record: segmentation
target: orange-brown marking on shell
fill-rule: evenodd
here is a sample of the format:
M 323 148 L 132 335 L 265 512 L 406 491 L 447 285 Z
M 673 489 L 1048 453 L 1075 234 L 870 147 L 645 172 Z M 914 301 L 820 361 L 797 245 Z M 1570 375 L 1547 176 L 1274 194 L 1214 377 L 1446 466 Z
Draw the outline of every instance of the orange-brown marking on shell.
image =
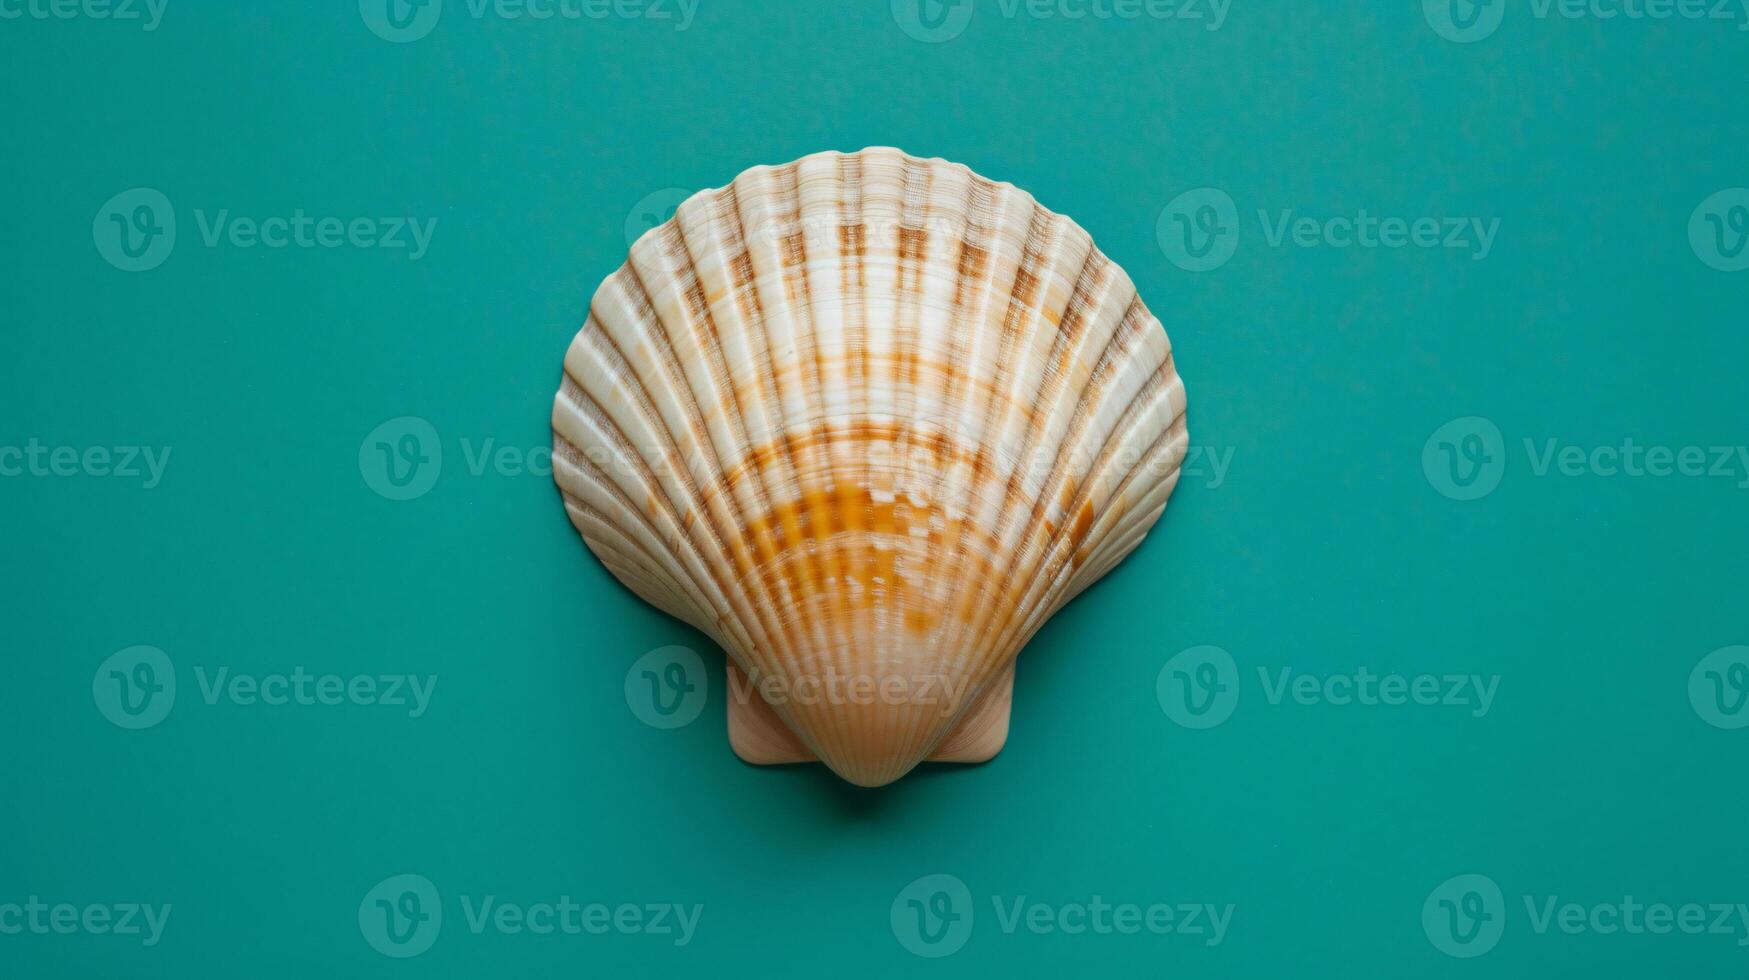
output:
M 939 554 L 960 554 L 971 565 L 963 571 L 980 582 L 999 583 L 989 557 L 996 545 L 994 536 L 973 526 L 968 520 L 951 518 L 933 503 L 918 505 L 901 496 L 891 501 L 878 500 L 867 488 L 840 487 L 820 494 L 817 506 L 783 503 L 748 523 L 749 532 L 778 536 L 782 546 L 778 556 L 762 562 L 757 572 L 766 585 L 788 580 L 795 588 L 794 597 L 803 609 L 818 601 L 846 601 L 853 610 L 903 612 L 905 628 L 922 633 L 935 627 L 939 613 L 925 596 L 912 593 L 913 579 L 924 580 L 926 572 L 916 566 Z M 820 565 L 834 567 L 839 578 L 803 575 L 797 565 L 810 556 Z M 855 525 L 867 527 L 862 533 L 839 530 Z M 913 534 L 916 529 L 927 530 L 925 537 Z

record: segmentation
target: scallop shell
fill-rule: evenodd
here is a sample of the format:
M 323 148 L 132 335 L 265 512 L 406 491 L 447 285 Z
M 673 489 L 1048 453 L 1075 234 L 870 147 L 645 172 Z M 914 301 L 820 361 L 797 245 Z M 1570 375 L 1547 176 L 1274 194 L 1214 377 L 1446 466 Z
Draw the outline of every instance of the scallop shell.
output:
M 699 192 L 633 246 L 628 262 L 602 283 L 567 357 L 554 409 L 555 477 L 572 521 L 601 563 L 644 600 L 705 632 L 730 654 L 730 742 L 750 762 L 820 760 L 849 782 L 872 787 L 896 780 L 926 758 L 988 759 L 1004 741 L 1015 656 L 1048 618 L 1132 551 L 1165 508 L 1186 449 L 1185 396 L 1162 324 L 1145 308 L 1128 276 L 1094 247 L 1087 233 L 1011 184 L 991 182 L 956 164 L 877 148 L 746 170 L 727 187 Z

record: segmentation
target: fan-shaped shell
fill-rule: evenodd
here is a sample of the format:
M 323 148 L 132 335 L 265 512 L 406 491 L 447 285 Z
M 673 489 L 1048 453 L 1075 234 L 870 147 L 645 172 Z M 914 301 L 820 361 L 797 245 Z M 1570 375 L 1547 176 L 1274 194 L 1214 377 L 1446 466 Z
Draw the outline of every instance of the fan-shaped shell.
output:
M 1058 608 L 1128 555 L 1159 516 L 1175 484 L 1187 442 L 1184 393 L 1165 333 L 1126 277 L 1074 222 L 1040 207 L 1028 193 L 949 163 L 878 147 L 853 154 L 819 153 L 781 167 L 753 167 L 724 188 L 699 192 L 633 246 L 628 262 L 603 282 L 569 351 L 554 410 L 555 476 L 570 516 L 591 550 L 618 579 L 650 603 L 711 635 L 806 748 L 850 782 L 876 786 L 899 778 L 932 752 L 1004 674 L 1025 642 Z

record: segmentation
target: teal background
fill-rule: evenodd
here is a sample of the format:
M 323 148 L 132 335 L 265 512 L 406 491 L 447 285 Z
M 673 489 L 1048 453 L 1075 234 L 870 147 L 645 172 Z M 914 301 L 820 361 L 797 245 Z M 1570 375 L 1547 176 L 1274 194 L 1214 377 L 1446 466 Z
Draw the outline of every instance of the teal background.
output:
M 1487 40 L 1455 45 L 1431 30 L 1419 3 L 1235 3 L 1219 32 L 1183 21 L 1008 17 L 990 0 L 954 40 L 925 44 L 901 32 L 886 2 L 702 1 L 688 30 L 646 20 L 476 20 L 455 0 L 423 40 L 393 45 L 371 33 L 353 2 L 171 2 L 157 31 L 108 20 L 1 19 L 0 446 L 171 446 L 163 484 L 86 476 L 0 477 L 0 710 L 7 751 L 0 801 L 0 901 L 173 903 L 160 945 L 112 935 L 0 935 L 0 975 L 19 978 L 586 975 L 1142 974 L 1180 977 L 1745 976 L 1743 936 L 1536 934 L 1522 900 L 1749 903 L 1743 824 L 1749 733 L 1706 724 L 1685 693 L 1701 656 L 1748 639 L 1749 495 L 1732 479 L 1534 475 L 1522 443 L 1731 445 L 1746 441 L 1749 275 L 1709 269 L 1688 245 L 1689 214 L 1714 191 L 1745 185 L 1747 35 L 1728 22 L 1537 19 L 1517 0 Z M 545 475 L 470 474 L 463 444 L 543 448 L 562 355 L 595 285 L 624 258 L 627 217 L 646 194 L 722 184 L 747 166 L 876 143 L 951 159 L 1022 186 L 1087 228 L 1167 324 L 1190 395 L 1191 442 L 1233 451 L 1225 482 L 1186 479 L 1143 548 L 1046 627 L 1022 656 L 1008 748 L 984 767 L 928 767 L 878 792 L 844 786 L 820 768 L 750 769 L 726 746 L 721 652 L 626 593 L 585 553 Z M 458 897 L 703 904 L 696 938 L 471 934 Z M 1499 217 L 1494 252 L 1269 247 L 1255 212 Z M 1483 718 L 1453 707 L 1269 704 L 1256 673 L 1289 666 L 1302 673 L 1498 674 L 1499 694 Z M 991 903 L 1021 895 L 1035 902 L 1234 903 L 1226 938 L 1003 933 Z M 263 216 L 437 217 L 430 252 L 203 246 L 193 211 Z M 431 709 L 206 704 L 194 672 L 287 673 L 436 674 Z M 427 876 L 444 896 L 442 935 L 416 960 L 381 957 L 361 936 L 357 907 L 374 884 L 402 872 Z M 659 732 L 627 710 L 625 669 L 646 651 L 672 643 L 704 654 L 711 698 L 698 723 Z M 956 875 L 972 893 L 976 926 L 962 951 L 939 961 L 911 956 L 888 925 L 895 895 L 925 874 Z M 1180 727 L 1160 709 L 1155 678 L 1173 653 L 1207 643 L 1232 652 L 1242 688 L 1232 719 L 1205 732 Z M 1179 270 L 1161 252 L 1155 222 L 1175 195 L 1209 185 L 1231 194 L 1243 229 L 1232 261 L 1205 274 Z M 135 643 L 161 647 L 177 666 L 178 699 L 159 726 L 123 731 L 93 706 L 93 671 Z M 119 272 L 94 248 L 93 217 L 113 194 L 154 187 L 175 203 L 180 237 L 160 268 Z M 1504 938 L 1480 960 L 1445 957 L 1422 930 L 1422 904 L 1441 881 L 1486 874 L 1505 891 Z M 1459 502 L 1430 486 L 1421 453 L 1434 429 L 1465 415 L 1493 420 L 1509 458 L 1496 492 Z M 358 464 L 366 433 L 401 415 L 428 419 L 443 444 L 442 478 L 409 502 L 373 493 Z

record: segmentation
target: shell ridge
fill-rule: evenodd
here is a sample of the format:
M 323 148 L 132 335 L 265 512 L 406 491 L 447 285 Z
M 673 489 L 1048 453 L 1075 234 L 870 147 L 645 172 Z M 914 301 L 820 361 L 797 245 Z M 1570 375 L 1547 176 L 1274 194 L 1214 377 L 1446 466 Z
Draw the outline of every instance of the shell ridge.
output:
M 735 573 L 736 583 L 744 583 L 744 564 L 734 558 L 710 508 L 698 506 L 701 494 L 688 469 L 680 465 L 682 458 L 674 433 L 649 396 L 650 387 L 636 365 L 625 354 L 614 337 L 595 316 L 590 318 L 575 342 L 611 367 L 618 363 L 626 373 L 639 380 L 639 384 L 619 393 L 621 402 L 653 435 L 666 443 L 649 447 L 651 455 L 659 455 L 670 479 L 659 478 L 620 422 L 565 364 L 564 378 L 574 391 L 572 405 L 589 410 L 585 413 L 608 436 L 619 459 L 636 465 L 646 477 L 646 486 L 660 494 L 664 509 L 679 535 L 706 570 L 711 567 L 697 538 L 687 532 L 689 524 L 701 524 L 710 541 L 712 553 L 720 557 Z M 726 597 L 736 594 L 712 572 L 707 572 Z M 555 435 L 588 459 L 557 425 Z M 702 512 L 703 520 L 687 520 L 684 514 Z M 560 394 L 568 393 L 563 385 Z M 683 499 L 676 499 L 677 490 Z
M 1016 577 L 1026 574 L 1024 543 L 1029 539 L 1028 528 L 1038 524 L 1047 498 L 1042 492 L 1027 494 L 1033 477 L 1029 463 L 1037 450 L 1055 451 L 1051 467 L 1040 487 L 1049 485 L 1049 474 L 1057 471 L 1067 439 L 1062 437 L 1048 445 L 1042 440 L 1051 434 L 1039 419 L 1055 417 L 1069 397 L 1066 381 L 1069 374 L 1060 367 L 1074 357 L 1089 320 L 1084 317 L 1060 317 L 1048 350 L 1043 357 L 1045 383 L 1033 405 L 1019 450 L 1002 491 L 998 520 L 1000 551 L 1017 559 L 1009 574 Z M 973 663 L 981 667 L 987 659 L 1006 655 L 995 643 L 1013 612 L 1009 602 L 1025 593 L 1012 587 L 1015 577 L 997 585 L 997 598 L 974 612 L 971 634 L 980 640 L 970 655 Z M 1050 244 L 1036 250 L 1039 271 L 1030 277 L 1038 291 L 1048 291 L 1047 264 L 1052 245 L 1061 240 L 1053 237 Z M 1077 289 L 1095 275 L 1096 251 L 1090 250 L 1083 258 L 1075 278 Z M 1033 501 L 1029 514 L 1021 511 L 1029 495 Z M 1028 299 L 1024 315 L 1038 315 Z M 1072 305 L 1073 289 L 1064 309 Z M 1066 426 L 1063 436 L 1073 429 Z M 1040 206 L 1040 213 L 1051 214 Z
M 1051 543 L 1068 535 L 1073 543 L 1078 528 L 1083 535 L 1089 529 L 1082 526 L 1082 511 L 1089 506 L 1079 498 L 1086 490 L 1086 470 L 1078 469 L 1076 458 L 1088 429 L 1098 418 L 1088 407 L 1102 405 L 1114 379 L 1121 378 L 1134 363 L 1126 357 L 1135 350 L 1124 341 L 1133 332 L 1122 329 L 1123 315 L 1115 320 L 1120 326 L 1109 333 L 1085 383 L 1072 390 L 1068 383 L 1069 373 L 1059 368 L 1056 378 L 1062 384 L 1051 394 L 1052 415 L 1062 406 L 1075 406 L 1058 439 L 1050 448 L 1055 450 L 1052 463 L 1033 497 L 1031 510 L 1017 526 L 1010 553 L 1016 557 L 1013 581 L 1019 585 L 1008 590 L 1018 598 L 1009 613 L 1026 608 L 1027 601 L 1034 597 L 1039 575 L 1047 575 Z M 1005 655 L 1006 644 L 1017 626 L 1012 615 L 980 622 L 979 634 L 989 638 L 980 650 L 980 657 Z M 1059 337 L 1070 350 L 1064 358 L 1073 358 L 1080 341 L 1094 335 L 1093 325 L 1101 321 L 1101 317 L 1077 315 L 1071 328 L 1059 332 Z M 1077 472 L 1083 477 L 1054 529 L 1045 516 L 1060 505 L 1057 498 L 1069 487 L 1075 486 Z M 1112 281 L 1088 269 L 1109 267 L 1109 262 L 1099 266 L 1090 254 L 1083 283 Z M 1132 293 L 1125 309 L 1137 302 Z
M 1123 508 L 1123 513 L 1113 522 L 1098 550 L 1090 557 L 1080 576 L 1090 583 L 1103 576 L 1091 570 L 1099 561 L 1110 561 L 1110 551 L 1119 545 L 1124 537 L 1145 535 L 1164 508 L 1173 488 L 1180 477 L 1182 460 L 1188 444 L 1188 430 L 1184 415 L 1180 414 L 1164 432 L 1126 483 L 1124 490 L 1128 494 L 1135 490 L 1134 473 L 1153 472 L 1157 460 L 1170 457 L 1163 465 L 1171 467 L 1160 482 L 1144 490 Z
M 1023 624 L 1018 640 L 1023 647 L 1061 608 L 1104 575 L 1083 576 L 1087 565 L 1077 570 L 1065 556 L 1052 561 L 1053 571 L 1042 591 L 1035 586 L 1030 592 L 1036 593 L 1037 602 Z M 1140 543 L 1163 508 L 1163 502 L 1160 506 L 1142 514 L 1145 518 L 1115 541 L 1120 557 Z M 1149 454 L 1170 452 L 1172 444 L 1185 434 L 1180 423 L 1173 429 L 1162 432 Z M 1099 560 L 1111 562 L 1105 566 L 1108 572 L 1116 560 L 1105 555 Z M 1142 471 L 1139 467 L 1131 471 L 1132 475 Z M 1176 483 L 1176 471 L 1170 482 Z M 1108 542 L 1102 538 L 1101 547 Z
M 582 499 L 566 493 L 564 502 L 572 522 L 582 530 L 586 522 L 591 527 L 582 534 L 592 550 L 614 576 L 641 598 L 665 612 L 691 624 L 708 633 L 715 633 L 704 626 L 697 611 L 703 604 L 687 607 L 684 592 L 664 576 L 659 565 L 650 565 L 636 557 L 643 550 L 606 515 Z
M 565 492 L 564 501 L 576 524 L 578 513 L 597 520 L 601 526 L 594 533 L 584 532 L 585 540 L 598 557 L 612 556 L 617 558 L 621 567 L 615 570 L 616 577 L 646 600 L 673 615 L 689 616 L 683 607 L 688 600 L 697 608 L 709 608 L 701 596 L 689 596 L 685 589 L 666 575 L 659 564 L 650 561 L 650 552 L 635 536 L 619 527 L 615 522 L 628 520 L 623 516 L 611 515 L 582 495 Z M 605 488 L 598 488 L 606 499 L 603 503 L 618 503 Z M 628 579 L 628 572 L 635 576 L 636 581 Z
M 742 609 L 734 609 L 736 590 L 729 587 L 713 572 L 711 563 L 701 554 L 696 540 L 688 534 L 671 504 L 659 508 L 673 527 L 668 557 L 671 563 L 676 557 L 674 550 L 683 546 L 711 582 L 719 601 L 709 604 L 720 613 L 754 611 L 749 603 Z M 571 453 L 560 454 L 564 464 L 577 469 L 581 477 L 592 479 L 605 492 L 614 497 L 635 519 L 649 527 L 655 539 L 666 544 L 668 535 L 659 534 L 616 482 L 562 433 L 555 434 Z M 591 419 L 623 459 L 632 461 L 643 473 L 649 473 L 647 463 L 634 451 L 630 451 L 623 430 L 586 389 L 577 386 L 575 400 L 577 409 Z M 694 586 L 704 593 L 703 582 L 695 579 Z M 585 466 L 602 474 L 592 478 Z M 718 553 L 722 553 L 722 543 L 717 541 Z M 660 482 L 652 479 L 645 482 L 653 484 Z M 672 454 L 664 453 L 665 458 L 672 459 Z M 561 485 L 561 493 L 569 492 Z
M 728 299 L 736 315 L 750 327 L 736 332 L 747 337 L 748 354 L 755 367 L 754 391 L 744 399 L 740 382 L 722 354 L 720 342 L 712 346 L 722 361 L 722 376 L 733 399 L 744 458 L 736 464 L 757 482 L 761 513 L 756 517 L 744 514 L 744 528 L 757 525 L 774 539 L 771 556 L 762 556 L 762 574 L 782 576 L 783 591 L 792 611 L 800 605 L 812 567 L 806 549 L 793 549 L 800 541 L 793 505 L 778 502 L 761 461 L 782 456 L 784 466 L 793 482 L 796 469 L 782 407 L 782 392 L 771 362 L 767 330 L 751 328 L 750 324 L 769 324 L 755 286 L 759 276 L 743 210 L 742 186 L 771 176 L 776 170 L 762 168 L 742 175 L 718 193 L 711 225 L 721 233 L 722 251 L 728 254 Z M 721 329 L 707 301 L 700 312 L 714 336 L 720 336 Z M 760 432 L 756 438 L 748 423 L 749 405 L 760 411 Z M 785 632 L 786 652 L 794 655 L 806 655 L 793 641 L 786 623 Z M 797 563 L 777 561 L 778 556 L 796 553 Z M 701 301 L 708 299 L 701 281 L 697 284 Z
M 1026 231 L 1003 304 L 997 365 L 998 376 L 1020 374 L 1012 370 L 1013 359 L 1021 355 L 1020 341 L 1031 304 L 1031 297 L 1039 287 L 1037 276 L 1028 270 L 1039 264 L 1052 227 L 1049 212 L 1028 197 Z M 1006 423 L 1030 412 L 1026 402 L 1010 397 L 1002 407 L 1003 413 L 994 435 L 996 469 L 991 475 L 1003 480 L 1003 485 L 993 496 L 988 492 L 979 493 L 971 500 L 973 520 L 990 528 L 997 538 L 996 553 L 1000 551 L 1003 518 L 1019 459 L 1004 459 L 1002 442 L 1007 430 Z M 991 601 L 982 605 L 988 609 L 1000 596 L 991 594 L 992 583 L 962 575 L 957 585 L 952 608 L 956 616 L 965 620 L 965 634 L 974 637 L 979 597 L 988 595 Z M 1011 396 L 1018 381 L 1011 377 L 1008 386 Z M 995 407 L 993 403 L 988 417 L 995 422 Z M 979 436 L 987 445 L 992 439 L 986 434 Z M 967 651 L 968 659 L 976 651 Z
M 1047 609 L 1046 620 L 1064 601 L 1057 598 L 1065 587 L 1072 587 L 1106 537 L 1126 516 L 1121 512 L 1121 490 L 1144 471 L 1144 462 L 1172 440 L 1175 425 L 1182 432 L 1182 411 L 1160 426 L 1149 447 L 1139 456 L 1138 462 L 1124 471 L 1122 481 L 1101 496 L 1109 471 L 1123 464 L 1123 446 L 1113 449 L 1113 443 L 1123 443 L 1134 431 L 1141 416 L 1157 415 L 1160 401 L 1169 400 L 1169 387 L 1151 383 L 1170 367 L 1165 363 L 1141 388 L 1158 396 L 1150 401 L 1138 393 L 1112 428 L 1095 461 L 1101 469 L 1089 471 L 1071 505 L 1070 512 L 1078 514 L 1085 508 L 1097 515 L 1082 542 L 1076 542 L 1067 523 L 1053 534 L 1042 550 L 1038 572 L 1027 586 L 1026 598 L 1019 606 L 1036 610 L 1022 625 L 1030 637 L 1038 610 Z M 1088 556 L 1078 563 L 1074 556 L 1084 548 Z
M 821 205 L 832 221 L 832 236 L 837 263 L 837 306 L 848 390 L 852 393 L 850 404 L 865 412 L 870 403 L 871 393 L 865 260 L 867 239 L 861 180 L 863 169 L 861 156 L 838 155 L 821 169 L 820 180 L 830 182 L 829 205 Z M 838 636 L 844 640 L 842 653 L 833 659 L 849 670 L 851 638 L 863 625 L 861 612 L 853 610 L 846 588 L 833 589 L 832 603 L 839 623 Z M 832 488 L 836 493 L 839 464 L 856 475 L 856 486 L 872 486 L 871 454 L 847 449 L 842 460 L 832 459 L 840 454 L 827 451 L 834 475 Z M 841 551 L 833 568 L 838 581 L 867 581 L 870 574 L 867 552 L 848 548 Z M 839 516 L 844 530 L 851 535 L 863 535 L 862 514 L 847 506 Z M 849 742 L 856 720 L 843 717 L 831 730 L 840 750 Z M 810 282 L 809 318 L 817 335 L 819 319 L 812 308 L 817 296 L 830 295 L 824 287 L 816 294 Z M 823 372 L 817 360 L 822 342 L 815 338 L 816 376 Z M 828 415 L 823 401 L 814 405 L 813 411 Z M 854 432 L 861 416 L 851 418 L 848 430 Z M 832 422 L 822 419 L 822 428 L 830 434 Z M 797 215 L 802 216 L 803 203 L 798 192 Z
M 992 498 L 978 487 L 993 486 L 1007 468 L 1003 443 L 1008 422 L 1031 411 L 1026 402 L 1017 398 L 1012 376 L 1015 359 L 1021 355 L 1023 308 L 1027 305 L 1021 294 L 1033 288 L 1028 266 L 1029 244 L 1042 227 L 1048 231 L 1048 213 L 1028 196 L 1024 199 L 1028 240 L 1022 244 L 1004 292 L 1001 288 L 989 288 L 980 320 L 987 323 L 1001 306 L 990 382 L 978 414 L 977 446 L 978 454 L 960 506 L 973 523 L 993 508 L 999 517 L 1007 499 L 1005 487 Z M 962 553 L 959 572 L 954 575 L 954 589 L 950 601 L 961 636 L 972 637 L 971 620 L 976 596 L 983 593 L 986 583 L 962 572 L 966 556 Z M 983 547 L 992 557 L 999 552 L 1000 518 L 989 522 L 991 541 Z M 987 262 L 994 264 L 1000 243 L 993 240 Z
M 756 187 L 741 191 L 748 174 L 729 184 L 740 247 L 748 253 L 748 277 L 734 284 L 738 296 L 744 292 L 753 308 L 752 316 L 757 323 L 777 323 L 759 295 L 760 285 L 774 271 L 784 292 L 782 314 L 790 320 L 792 340 L 808 354 L 799 358 L 805 375 L 799 399 L 803 414 L 799 420 L 786 411 L 782 384 L 772 358 L 768 337 L 761 330 L 761 366 L 775 399 L 774 457 L 781 453 L 788 486 L 793 486 L 795 499 L 777 506 L 783 508 L 786 550 L 794 549 L 798 567 L 792 578 L 797 632 L 805 633 L 807 642 L 788 651 L 793 658 L 805 662 L 814 674 L 820 674 L 821 659 L 836 641 L 826 633 L 834 617 L 819 615 L 812 607 L 821 600 L 841 606 L 832 590 L 819 588 L 822 568 L 816 568 L 813 542 L 802 535 L 798 515 L 805 514 L 811 527 L 820 528 L 824 517 L 817 489 L 810 493 L 794 449 L 796 433 L 806 430 L 820 407 L 808 396 L 822 389 L 821 345 L 812 318 L 812 292 L 804 246 L 795 242 L 802 215 L 797 179 L 798 165 L 771 168 L 757 176 L 772 185 L 770 191 Z M 776 242 L 776 270 L 760 266 L 765 254 L 755 251 L 746 230 L 759 222 L 750 222 L 747 209 L 754 202 L 769 202 L 775 224 L 768 237 Z M 830 428 L 820 426 L 822 447 L 809 451 L 828 460 L 832 455 Z M 819 746 L 798 733 L 819 758 L 825 757 Z M 822 566 L 830 564 L 830 552 L 820 554 Z M 826 729 L 838 720 L 828 715 Z M 791 261 L 799 248 L 802 261 Z M 788 712 L 778 712 L 789 723 Z
M 732 183 L 712 196 L 703 221 L 691 225 L 682 241 L 685 261 L 673 264 L 686 299 L 679 314 L 704 355 L 704 372 L 693 384 L 707 383 L 714 402 L 723 414 L 730 447 L 739 451 L 733 471 L 746 485 L 746 491 L 733 493 L 737 516 L 755 551 L 755 575 L 762 583 L 775 634 L 768 663 L 756 663 L 760 676 L 784 675 L 776 658 L 781 655 L 799 658 L 806 647 L 801 619 L 808 587 L 793 563 L 783 559 L 790 554 L 784 522 L 793 520 L 793 504 L 780 507 L 763 467 L 759 465 L 756 445 L 748 424 L 748 403 L 759 401 L 758 394 L 744 396 L 724 353 L 721 328 L 699 271 L 694 235 L 705 240 L 704 245 L 728 245 L 732 262 L 747 252 L 733 248 L 746 243 L 739 213 L 739 183 L 767 175 L 770 168 L 763 168 Z M 772 705 L 779 715 L 819 755 L 815 729 L 795 724 L 794 713 L 801 708 L 787 703 Z M 806 546 L 792 550 L 799 559 L 806 560 Z M 682 213 L 675 216 L 686 227 Z
M 734 516 L 734 495 L 695 394 L 682 369 L 667 326 L 663 320 L 643 276 L 634 263 L 628 262 L 621 270 L 634 286 L 649 315 L 643 318 L 643 337 L 660 361 L 669 396 L 675 399 L 685 416 L 688 444 L 685 458 L 691 478 L 686 482 L 693 498 L 687 502 L 688 509 L 702 512 L 703 520 L 692 522 L 694 526 L 709 524 L 709 532 L 720 547 L 731 553 L 731 563 L 738 582 L 751 594 L 747 603 L 765 635 L 764 649 L 770 650 L 780 642 L 781 630 L 764 612 L 769 606 L 769 593 L 743 538 L 728 533 L 722 518 Z M 674 430 L 658 412 L 672 448 L 679 449 Z M 713 492 L 707 496 L 699 474 L 706 476 Z M 655 389 L 640 380 L 640 386 L 647 392 Z M 756 650 L 741 651 L 748 656 L 756 656 Z
M 969 180 L 958 200 L 962 203 L 955 234 L 948 238 L 948 248 L 954 252 L 952 267 L 956 270 L 951 301 L 944 324 L 945 371 L 940 382 L 946 387 L 941 407 L 941 432 L 924 496 L 925 505 L 941 516 L 943 541 L 942 557 L 951 564 L 943 581 L 937 586 L 924 574 L 920 614 L 931 616 L 935 621 L 918 645 L 936 660 L 952 654 L 947 642 L 958 633 L 952 629 L 952 595 L 957 577 L 962 574 L 969 545 L 965 539 L 965 522 L 954 510 L 944 489 L 950 475 L 960 471 L 959 450 L 968 450 L 975 462 L 979 446 L 975 440 L 965 445 L 959 428 L 968 394 L 974 390 L 975 375 L 971 361 L 971 343 L 965 340 L 970 312 L 968 304 L 982 279 L 978 274 L 989 264 L 988 229 L 977 224 L 972 200 L 982 192 L 977 179 Z M 976 697 L 964 697 L 950 724 L 933 740 L 928 739 L 930 722 L 914 714 L 902 736 L 902 743 L 913 748 L 905 754 L 919 754 L 914 746 L 929 741 L 920 754 L 926 758 L 940 738 L 952 731 Z M 967 264 L 974 248 L 979 256 L 976 266 L 969 270 Z
M 971 604 L 966 591 L 986 582 L 984 574 L 967 574 L 967 564 L 973 561 L 972 548 L 986 548 L 982 541 L 968 542 L 964 531 L 975 526 L 970 514 L 978 480 L 966 479 L 964 492 L 955 499 L 940 501 L 945 514 L 957 514 L 958 536 L 949 550 L 952 562 L 937 622 L 927 638 L 927 648 L 932 649 L 944 670 L 958 670 L 973 682 L 971 690 L 960 690 L 950 723 L 929 728 L 927 720 L 914 715 L 904 735 L 904 744 L 912 747 L 908 754 L 926 758 L 979 698 L 989 678 L 973 676 L 965 668 L 967 660 L 964 639 L 969 639 L 962 603 Z M 974 475 L 986 466 L 985 434 L 997 396 L 994 385 L 986 389 L 977 384 L 968 359 L 961 391 L 984 390 L 983 407 L 978 413 L 979 430 L 961 433 L 954 424 L 945 435 L 950 443 L 964 444 Z M 980 228 L 971 218 L 972 208 L 967 208 L 967 219 L 958 238 L 957 269 L 964 269 L 965 249 L 973 235 L 985 235 L 988 247 L 983 248 L 983 269 L 994 265 L 997 225 Z M 985 316 L 1000 288 L 986 277 L 978 293 L 979 311 Z M 1018 331 L 998 331 L 997 376 Z M 1016 264 L 1016 275 L 1009 279 L 1009 298 L 1020 288 L 1020 264 Z M 965 324 L 965 304 L 954 304 L 955 324 Z M 930 493 L 939 500 L 939 483 L 949 465 L 944 465 Z M 967 189 L 967 198 L 980 192 L 975 178 Z M 1039 209 L 1035 205 L 1027 220 L 1033 222 Z
M 654 573 L 659 562 L 656 553 L 668 537 L 661 529 L 654 527 L 634 505 L 628 492 L 605 474 L 561 435 L 556 435 L 558 446 L 555 461 L 560 492 L 567 502 L 574 501 L 606 519 L 610 510 L 619 517 L 618 529 L 629 545 L 622 549 L 627 560 L 634 560 Z M 669 592 L 675 595 L 685 595 L 686 590 L 675 583 Z M 703 600 L 702 592 L 696 599 Z M 635 527 L 635 533 L 626 530 Z

